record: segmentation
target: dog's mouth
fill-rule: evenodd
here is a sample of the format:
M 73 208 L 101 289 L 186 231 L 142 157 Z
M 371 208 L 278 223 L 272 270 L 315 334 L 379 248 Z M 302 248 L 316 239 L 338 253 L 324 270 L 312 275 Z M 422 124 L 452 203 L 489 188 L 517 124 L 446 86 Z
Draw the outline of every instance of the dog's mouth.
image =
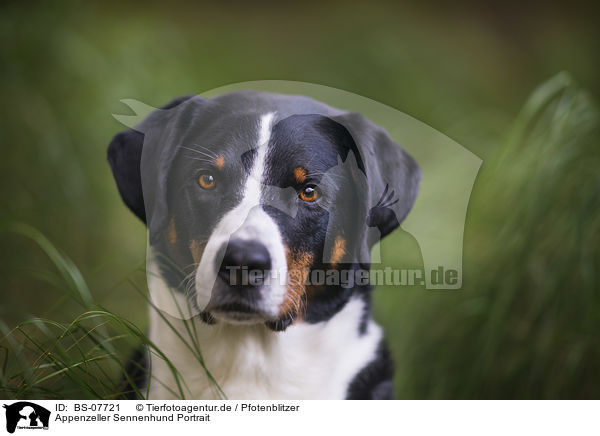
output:
M 236 323 L 254 323 L 264 321 L 266 317 L 264 313 L 258 309 L 248 304 L 235 302 L 231 303 L 223 304 L 210 308 L 210 312 L 213 317 L 226 321 Z

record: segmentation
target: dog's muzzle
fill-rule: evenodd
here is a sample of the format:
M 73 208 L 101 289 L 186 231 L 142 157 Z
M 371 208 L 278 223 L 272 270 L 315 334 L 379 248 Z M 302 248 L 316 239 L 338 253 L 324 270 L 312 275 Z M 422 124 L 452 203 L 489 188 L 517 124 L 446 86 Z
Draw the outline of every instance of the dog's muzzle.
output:
M 233 321 L 244 322 L 252 321 L 258 318 L 266 318 L 263 308 L 263 299 L 267 280 L 272 264 L 270 255 L 266 246 L 259 241 L 234 238 L 220 248 L 220 254 L 216 259 L 222 259 L 220 263 L 215 265 L 217 272 L 217 278 L 210 303 L 207 309 L 218 317 L 223 317 Z
M 223 247 L 224 252 L 221 263 L 218 267 L 218 275 L 220 279 L 233 288 L 237 289 L 241 292 L 250 292 L 263 285 L 265 277 L 271 269 L 271 261 L 269 253 L 265 245 L 257 241 L 249 240 L 233 239 Z

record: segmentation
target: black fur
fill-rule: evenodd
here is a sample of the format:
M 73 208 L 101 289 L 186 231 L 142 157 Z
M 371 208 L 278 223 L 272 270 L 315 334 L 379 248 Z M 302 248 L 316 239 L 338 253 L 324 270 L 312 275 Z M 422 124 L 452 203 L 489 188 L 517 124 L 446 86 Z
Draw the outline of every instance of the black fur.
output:
M 134 129 L 130 129 L 116 134 L 109 145 L 107 152 L 107 157 L 120 194 L 124 202 L 133 213 L 146 224 L 146 213 L 142 187 L 142 182 L 140 166 L 142 158 L 143 145 L 145 137 L 143 133 Z M 193 96 L 188 95 L 183 97 L 176 98 L 161 108 L 164 110 L 172 109 Z
M 147 384 L 147 380 L 149 365 L 148 351 L 146 347 L 139 347 L 134 352 L 125 367 L 125 372 L 131 380 L 131 382 L 125 377 L 123 377 L 123 386 L 122 395 L 124 399 L 139 399 L 136 389 L 141 393 L 143 398 L 145 394 L 144 389 Z
M 321 115 L 295 115 L 284 119 L 273 126 L 271 137 L 270 153 L 265 164 L 270 169 L 267 174 L 266 185 L 281 189 L 292 188 L 291 192 L 296 192 L 306 185 L 317 184 L 322 192 L 322 198 L 313 204 L 300 202 L 295 216 L 291 216 L 279 208 L 268 206 L 263 207 L 279 225 L 285 245 L 300 253 L 309 253 L 313 256 L 312 269 L 326 270 L 332 267 L 327 260 L 326 237 L 342 236 L 347 242 L 346 254 L 337 267 L 352 270 L 359 268 L 356 261 L 359 255 L 360 245 L 354 236 L 361 233 L 367 213 L 367 197 L 358 189 L 354 189 L 356 176 L 366 178 L 364 164 L 357 146 L 347 129 L 336 121 Z M 301 314 L 306 322 L 315 323 L 329 319 L 344 307 L 355 289 L 333 286 L 309 286 L 304 313 L 293 313 L 293 317 Z M 348 159 L 351 153 L 357 167 L 351 166 L 344 171 L 338 171 L 331 177 L 324 176 L 329 171 L 339 169 L 339 161 L 350 164 Z M 306 168 L 307 177 L 301 184 L 294 178 L 294 168 Z
M 389 400 L 394 399 L 393 382 L 393 364 L 388 348 L 382 339 L 378 347 L 375 358 L 356 375 L 349 387 L 347 393 L 347 399 L 358 400 Z
M 143 134 L 134 130 L 128 130 L 119 133 L 113 138 L 108 148 L 107 157 L 117 184 L 118 189 L 123 201 L 132 212 L 146 224 L 146 216 L 142 188 L 140 165 L 144 138 Z

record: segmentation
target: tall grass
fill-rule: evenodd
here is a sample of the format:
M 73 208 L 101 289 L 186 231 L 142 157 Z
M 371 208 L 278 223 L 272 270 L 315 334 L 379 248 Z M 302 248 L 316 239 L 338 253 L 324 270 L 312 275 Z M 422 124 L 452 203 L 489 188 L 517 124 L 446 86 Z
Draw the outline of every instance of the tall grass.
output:
M 532 95 L 517 118 L 504 146 L 483 167 L 471 198 L 465 232 L 465 272 L 463 290 L 456 292 L 431 292 L 427 304 L 423 304 L 413 327 L 414 335 L 402 339 L 413 344 L 397 357 L 402 384 L 397 387 L 400 397 L 435 398 L 600 398 L 600 228 L 600 115 L 589 96 L 577 86 L 567 74 L 559 74 L 539 87 Z
M 49 282 L 60 290 L 63 296 L 75 301 L 84 311 L 68 324 L 41 318 L 33 318 L 19 324 L 11 329 L 0 319 L 0 332 L 4 335 L 0 340 L 0 369 L 0 393 L 8 398 L 67 399 L 98 399 L 147 398 L 152 383 L 165 383 L 152 376 L 152 367 L 142 367 L 138 361 L 130 360 L 134 350 L 142 348 L 141 356 L 148 353 L 166 362 L 175 380 L 176 389 L 165 386 L 174 397 L 185 399 L 189 389 L 177 370 L 164 353 L 133 323 L 95 303 L 86 283 L 76 265 L 37 230 L 27 225 L 15 224 L 8 229 L 33 240 L 50 259 L 59 273 L 58 278 L 50 271 L 34 273 L 38 278 Z M 144 298 L 151 310 L 155 310 L 197 359 L 200 367 L 204 369 L 209 380 L 213 382 L 220 397 L 226 397 L 204 364 L 194 325 L 195 319 L 183 320 L 187 334 L 177 331 L 161 311 L 148 299 L 145 291 L 136 287 L 133 281 L 134 287 Z M 149 374 L 148 378 L 143 377 L 147 369 Z

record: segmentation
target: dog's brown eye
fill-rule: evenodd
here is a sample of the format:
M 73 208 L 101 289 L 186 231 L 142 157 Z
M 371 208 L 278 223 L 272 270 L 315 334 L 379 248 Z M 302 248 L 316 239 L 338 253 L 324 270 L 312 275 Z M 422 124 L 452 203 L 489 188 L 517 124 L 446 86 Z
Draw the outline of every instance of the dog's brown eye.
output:
M 312 202 L 316 201 L 319 197 L 319 193 L 317 188 L 314 186 L 307 186 L 300 192 L 299 197 L 302 200 L 308 202 Z
M 200 186 L 204 189 L 209 190 L 214 189 L 216 185 L 216 183 L 215 179 L 213 175 L 209 173 L 203 173 L 205 174 L 201 174 L 198 178 L 198 182 Z

